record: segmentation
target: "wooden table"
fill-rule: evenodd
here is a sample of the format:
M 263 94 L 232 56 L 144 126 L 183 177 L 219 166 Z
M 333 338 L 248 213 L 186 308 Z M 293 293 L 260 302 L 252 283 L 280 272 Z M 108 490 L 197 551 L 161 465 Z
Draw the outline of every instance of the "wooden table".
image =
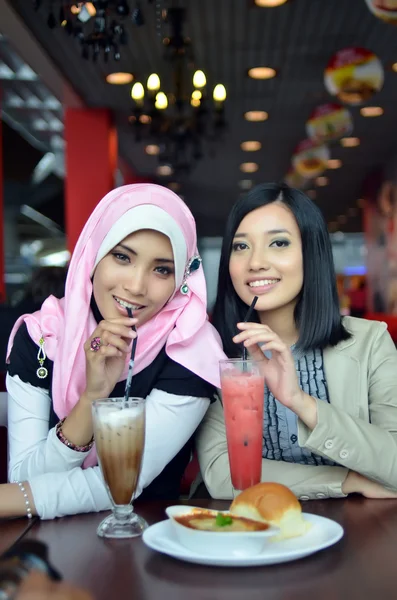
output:
M 1 555 L 26 534 L 36 519 L 29 520 L 26 518 L 12 519 L 0 519 L 0 555 Z
M 181 562 L 147 549 L 140 538 L 122 541 L 98 539 L 95 528 L 105 514 L 89 514 L 52 521 L 36 522 L 26 536 L 49 544 L 51 561 L 67 579 L 89 589 L 97 600 L 121 600 L 129 598 L 136 600 L 289 600 L 378 600 L 395 600 L 397 596 L 397 500 L 367 500 L 358 496 L 343 500 L 312 501 L 303 504 L 304 510 L 334 519 L 345 528 L 345 537 L 333 547 L 301 560 L 289 563 L 259 568 L 232 569 L 208 567 Z M 152 524 L 164 518 L 165 503 L 151 503 L 137 507 L 137 511 Z M 194 504 L 222 509 L 227 507 L 228 503 L 217 501 L 202 501 Z

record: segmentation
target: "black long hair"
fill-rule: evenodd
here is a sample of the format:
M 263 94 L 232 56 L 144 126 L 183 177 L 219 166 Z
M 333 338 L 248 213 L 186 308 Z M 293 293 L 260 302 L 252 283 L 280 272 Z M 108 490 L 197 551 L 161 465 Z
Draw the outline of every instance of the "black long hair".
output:
M 229 263 L 234 235 L 244 217 L 255 209 L 278 201 L 288 207 L 294 216 L 301 233 L 303 262 L 303 284 L 294 313 L 295 322 L 299 332 L 297 348 L 301 351 L 335 345 L 339 342 L 350 337 L 341 320 L 331 243 L 325 221 L 319 208 L 302 192 L 283 184 L 270 183 L 259 185 L 237 201 L 233 207 L 227 219 L 220 260 L 217 295 L 213 313 L 213 322 L 222 339 L 226 355 L 230 357 L 240 357 L 241 349 L 231 340 L 237 332 L 236 324 L 244 320 L 247 310 L 247 306 L 236 293 L 229 272 Z M 256 311 L 251 320 L 259 321 Z

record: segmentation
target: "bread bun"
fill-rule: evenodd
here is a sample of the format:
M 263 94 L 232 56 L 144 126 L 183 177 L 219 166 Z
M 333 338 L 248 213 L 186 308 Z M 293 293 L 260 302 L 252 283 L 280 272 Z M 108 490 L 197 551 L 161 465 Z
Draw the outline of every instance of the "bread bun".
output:
M 236 515 L 263 522 L 269 523 L 280 529 L 280 535 L 277 535 L 277 539 L 282 539 L 296 537 L 302 535 L 310 528 L 310 524 L 303 519 L 301 505 L 295 496 L 288 487 L 277 483 L 269 483 L 267 482 L 258 484 L 249 488 L 242 492 L 235 498 L 230 507 L 230 512 Z

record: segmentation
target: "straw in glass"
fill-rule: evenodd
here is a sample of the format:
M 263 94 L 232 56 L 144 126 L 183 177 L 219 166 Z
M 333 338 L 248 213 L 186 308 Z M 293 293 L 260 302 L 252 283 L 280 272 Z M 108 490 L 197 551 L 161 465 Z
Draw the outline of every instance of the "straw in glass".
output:
M 245 317 L 244 322 L 248 322 L 250 319 L 255 306 L 259 296 L 255 296 L 247 312 Z M 248 358 L 247 348 L 244 345 L 243 350 L 243 360 L 247 360 Z
M 130 359 L 128 369 L 128 373 L 126 382 L 125 393 L 124 397 L 127 402 L 130 396 L 131 385 L 133 373 L 135 354 L 137 342 L 137 335 L 133 340 Z M 129 317 L 131 318 L 133 317 L 132 310 L 127 306 L 127 312 Z M 133 324 L 132 328 L 136 333 L 136 328 Z

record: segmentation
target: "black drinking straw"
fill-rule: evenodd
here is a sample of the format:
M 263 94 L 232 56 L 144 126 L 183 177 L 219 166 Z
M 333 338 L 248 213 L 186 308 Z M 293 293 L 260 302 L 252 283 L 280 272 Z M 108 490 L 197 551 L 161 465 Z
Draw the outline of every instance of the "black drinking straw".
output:
M 131 384 L 132 380 L 134 363 L 135 354 L 137 342 L 137 335 L 133 340 L 131 353 L 128 370 L 128 374 L 126 382 L 125 393 L 124 398 L 126 402 L 129 399 L 130 395 Z M 127 311 L 129 318 L 132 318 L 132 310 L 127 306 Z M 136 328 L 133 324 L 132 328 L 136 333 Z
M 258 296 L 255 296 L 247 312 L 245 317 L 244 322 L 248 322 L 251 317 L 253 311 L 255 307 L 256 303 L 258 299 Z M 247 360 L 248 356 L 247 351 L 247 349 L 244 345 L 243 350 L 243 360 Z

